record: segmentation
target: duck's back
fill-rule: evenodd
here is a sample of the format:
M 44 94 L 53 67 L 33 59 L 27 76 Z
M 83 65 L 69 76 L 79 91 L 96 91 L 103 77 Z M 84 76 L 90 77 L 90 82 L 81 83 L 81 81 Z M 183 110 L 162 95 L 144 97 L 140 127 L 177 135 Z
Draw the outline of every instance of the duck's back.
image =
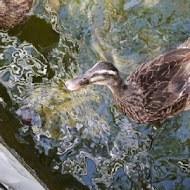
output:
M 31 9 L 33 4 L 35 0 L 0 0 L 0 28 L 11 28 L 15 26 L 21 22 L 25 16 L 30 10 Z
M 183 110 L 190 109 L 190 47 L 190 39 L 177 48 L 159 56 L 137 68 L 125 81 L 127 83 L 131 82 L 135 82 L 142 92 L 142 95 L 144 111 L 142 117 L 142 118 L 146 118 L 144 122 L 149 122 L 154 121 L 168 117 L 176 114 Z

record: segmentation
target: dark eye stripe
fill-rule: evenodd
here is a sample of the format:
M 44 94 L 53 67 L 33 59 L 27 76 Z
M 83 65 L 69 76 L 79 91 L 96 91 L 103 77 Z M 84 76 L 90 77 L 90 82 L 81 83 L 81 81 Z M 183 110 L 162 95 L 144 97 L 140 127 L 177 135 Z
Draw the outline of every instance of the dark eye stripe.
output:
M 92 77 L 100 76 L 102 74 L 94 73 Z

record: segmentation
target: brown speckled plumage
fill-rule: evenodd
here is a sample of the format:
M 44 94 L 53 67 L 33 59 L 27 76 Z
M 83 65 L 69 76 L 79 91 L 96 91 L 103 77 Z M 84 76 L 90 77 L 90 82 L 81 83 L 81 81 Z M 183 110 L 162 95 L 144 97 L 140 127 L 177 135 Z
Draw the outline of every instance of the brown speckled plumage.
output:
M 139 66 L 124 82 L 121 79 L 118 74 L 109 75 L 102 72 L 102 76 L 97 80 L 100 80 L 92 83 L 107 85 L 111 90 L 113 94 L 115 101 L 117 105 L 126 116 L 130 119 L 138 123 L 148 123 L 156 121 L 173 116 L 181 111 L 190 109 L 190 38 L 185 43 L 179 46 L 179 47 L 164 54 L 160 55 L 148 62 Z M 101 73 L 100 70 L 106 70 L 104 65 L 111 63 L 103 62 L 97 64 L 93 69 L 96 75 Z M 66 83 L 69 88 L 73 87 L 73 80 Z M 111 74 L 110 70 L 114 71 L 114 65 L 112 69 L 107 69 Z M 85 77 L 89 75 L 89 71 L 88 71 Z M 91 74 L 92 79 L 94 74 Z M 101 78 L 104 77 L 104 80 Z
M 31 9 L 33 4 L 35 0 L 0 0 L 0 28 L 4 28 L 7 29 L 12 28 L 20 23 L 26 15 L 30 10 Z
M 144 64 L 138 68 L 129 76 L 125 82 L 130 90 L 131 86 L 133 87 L 130 91 L 130 98 L 126 97 L 126 99 L 131 99 L 130 102 L 128 100 L 124 100 L 129 103 L 125 104 L 123 98 L 117 98 L 120 96 L 115 96 L 116 102 L 117 103 L 121 101 L 124 103 L 119 105 L 117 106 L 130 118 L 135 121 L 141 123 L 145 123 L 154 121 L 169 117 L 178 113 L 183 110 L 189 109 L 189 103 L 190 83 L 188 82 L 190 75 L 190 48 L 180 48 L 168 52 L 159 56 L 155 58 L 149 62 Z M 137 91 L 140 91 L 138 95 Z

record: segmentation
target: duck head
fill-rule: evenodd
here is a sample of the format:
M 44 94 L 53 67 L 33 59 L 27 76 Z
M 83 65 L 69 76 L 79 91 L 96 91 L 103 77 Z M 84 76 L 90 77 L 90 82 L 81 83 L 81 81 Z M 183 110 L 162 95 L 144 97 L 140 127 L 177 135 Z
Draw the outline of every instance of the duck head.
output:
M 106 85 L 111 89 L 111 90 L 121 82 L 121 79 L 119 75 L 118 70 L 115 68 L 113 64 L 105 61 L 101 61 L 97 63 L 92 67 L 92 68 L 85 73 L 83 75 L 71 80 L 67 81 L 65 84 L 68 90 L 74 91 L 72 90 L 77 90 L 91 84 Z

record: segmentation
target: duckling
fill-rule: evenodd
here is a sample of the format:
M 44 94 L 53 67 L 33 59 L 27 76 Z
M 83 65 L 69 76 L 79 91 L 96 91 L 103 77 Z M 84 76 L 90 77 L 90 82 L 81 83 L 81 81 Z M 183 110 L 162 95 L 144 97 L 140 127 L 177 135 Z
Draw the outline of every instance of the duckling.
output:
M 20 23 L 33 6 L 35 0 L 0 0 L 0 28 L 2 28 L 7 29 L 12 28 Z
M 112 93 L 117 106 L 129 119 L 138 123 L 149 123 L 168 118 L 177 114 L 182 111 L 189 110 L 190 108 L 190 37 L 187 41 L 175 49 L 156 57 L 150 61 L 139 66 L 128 78 L 124 82 L 121 78 L 118 71 L 113 64 L 106 61 L 101 61 L 97 63 L 83 75 L 74 79 L 70 80 L 65 83 L 68 90 L 77 90 L 90 84 L 107 85 Z

